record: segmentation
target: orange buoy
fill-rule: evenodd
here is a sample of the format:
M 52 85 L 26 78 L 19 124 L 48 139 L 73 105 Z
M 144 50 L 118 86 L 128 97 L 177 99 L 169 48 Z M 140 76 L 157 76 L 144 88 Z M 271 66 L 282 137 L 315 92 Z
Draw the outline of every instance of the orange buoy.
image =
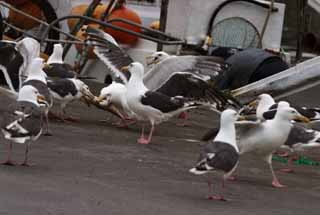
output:
M 119 18 L 128 20 L 135 23 L 140 24 L 141 24 L 141 20 L 137 13 L 130 9 L 122 5 L 111 13 L 108 18 L 108 21 Z M 138 37 L 131 35 L 127 33 L 111 29 L 112 28 L 105 28 L 105 32 L 110 34 L 111 35 L 120 43 L 128 44 L 132 45 L 136 43 L 138 39 Z M 125 23 L 119 22 L 113 22 L 110 24 L 120 27 L 136 32 L 141 32 L 141 29 L 138 27 L 132 26 Z
M 17 27 L 28 30 L 33 28 L 39 25 L 39 23 L 23 15 L 12 10 L 9 10 L 8 22 L 12 24 Z M 39 7 L 35 4 L 29 1 L 24 1 L 17 5 L 16 6 L 17 9 L 21 10 L 26 13 L 29 14 L 38 19 L 42 19 L 42 13 Z

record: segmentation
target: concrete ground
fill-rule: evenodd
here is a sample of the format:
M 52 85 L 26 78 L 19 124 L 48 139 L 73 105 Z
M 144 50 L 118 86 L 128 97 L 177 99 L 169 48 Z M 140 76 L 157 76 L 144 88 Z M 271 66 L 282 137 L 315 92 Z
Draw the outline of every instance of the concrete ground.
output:
M 237 174 L 240 179 L 236 182 L 227 182 L 225 196 L 230 200 L 226 202 L 209 201 L 205 198 L 207 190 L 206 176 L 194 176 L 187 171 L 194 165 L 198 155 L 200 142 L 198 140 L 206 130 L 216 123 L 218 118 L 214 114 L 204 110 L 192 112 L 190 122 L 193 126 L 185 127 L 175 127 L 176 119 L 162 124 L 157 127 L 152 145 L 143 146 L 136 143 L 140 130 L 139 125 L 134 125 L 127 129 L 116 128 L 109 123 L 102 123 L 98 120 L 105 119 L 110 115 L 94 108 L 89 108 L 82 104 L 75 103 L 69 107 L 69 113 L 81 117 L 81 121 L 77 123 L 52 123 L 51 128 L 54 136 L 50 137 L 43 136 L 31 147 L 31 159 L 34 165 L 30 168 L 18 166 L 0 166 L 0 215 L 8 215 L 18 214 L 23 215 L 47 214 L 60 215 L 97 215 L 101 214 L 124 215 L 139 215 L 143 214 L 154 215 L 184 215 L 241 214 L 245 215 L 252 214 L 268 215 L 273 214 L 303 214 L 314 215 L 319 214 L 320 184 L 320 167 L 302 166 L 295 166 L 296 173 L 290 174 L 278 173 L 279 180 L 288 187 L 281 189 L 271 188 L 271 177 L 267 165 L 259 158 L 252 156 L 242 157 Z M 299 105 L 319 106 L 318 94 L 320 87 L 289 98 Z M 23 161 L 24 145 L 14 145 L 14 160 Z M 320 152 L 314 151 L 306 155 L 310 158 L 319 161 Z M 220 174 L 213 175 L 216 188 L 220 191 Z M 1 106 L 0 111 L 5 109 L 8 103 L 7 99 L 0 97 Z M 6 148 L 4 143 L 0 147 L 1 154 L 0 159 L 5 159 Z M 280 169 L 285 164 L 274 162 L 275 169 Z M 0 142 L 5 142 L 1 135 Z

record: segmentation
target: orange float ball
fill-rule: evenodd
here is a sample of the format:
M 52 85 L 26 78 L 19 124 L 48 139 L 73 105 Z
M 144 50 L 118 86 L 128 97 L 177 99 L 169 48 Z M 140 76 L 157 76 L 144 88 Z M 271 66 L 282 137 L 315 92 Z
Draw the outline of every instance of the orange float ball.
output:
M 39 23 L 23 15 L 12 10 L 9 10 L 8 22 L 12 24 L 17 27 L 28 30 L 33 28 L 39 25 Z M 42 13 L 39 7 L 33 3 L 29 1 L 25 1 L 16 6 L 18 8 L 17 9 L 21 10 L 26 13 L 29 14 L 38 19 L 42 19 Z
M 141 24 L 141 20 L 137 13 L 132 10 L 127 8 L 123 5 L 120 8 L 114 11 L 109 15 L 108 20 L 109 21 L 113 19 L 121 18 L 124 19 L 131 21 L 138 24 Z M 118 42 L 132 45 L 137 42 L 138 38 L 137 36 L 131 35 L 127 33 L 111 29 L 112 28 L 105 28 L 105 32 L 108 33 L 113 36 L 116 40 Z M 122 22 L 113 22 L 110 24 L 120 27 L 136 32 L 141 32 L 141 29 L 138 27 L 132 26 Z

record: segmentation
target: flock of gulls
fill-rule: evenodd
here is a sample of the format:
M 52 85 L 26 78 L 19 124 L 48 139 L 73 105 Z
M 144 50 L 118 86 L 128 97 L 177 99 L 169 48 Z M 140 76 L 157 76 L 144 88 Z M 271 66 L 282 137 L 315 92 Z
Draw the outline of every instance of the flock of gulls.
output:
M 320 110 L 316 108 L 309 108 L 294 107 L 285 101 L 275 102 L 273 98 L 267 94 L 260 95 L 249 104 L 243 105 L 231 97 L 215 88 L 212 81 L 218 74 L 230 68 L 220 59 L 214 57 L 196 56 L 171 56 L 164 52 L 156 52 L 147 58 L 148 72 L 140 62 L 134 62 L 119 46 L 111 36 L 97 31 L 103 39 L 98 41 L 105 46 L 95 46 L 94 52 L 109 69 L 112 82 L 101 90 L 100 95 L 95 97 L 83 80 L 91 78 L 78 75 L 72 66 L 64 62 L 62 56 L 63 48 L 61 44 L 55 44 L 53 53 L 46 62 L 40 56 L 40 44 L 31 38 L 26 38 L 16 43 L 3 43 L 0 48 L 0 55 L 8 56 L 14 52 L 20 54 L 20 60 L 13 69 L 6 61 L 0 62 L 4 77 L 9 88 L 0 87 L 0 96 L 6 96 L 13 99 L 15 105 L 13 109 L 3 113 L 0 118 L 0 123 L 3 136 L 8 142 L 8 157 L 3 164 L 10 165 L 16 165 L 10 158 L 14 143 L 25 144 L 25 159 L 21 165 L 29 166 L 28 155 L 30 143 L 35 141 L 42 135 L 52 135 L 49 124 L 49 118 L 53 117 L 62 120 L 77 120 L 66 113 L 66 105 L 76 100 L 80 100 L 88 104 L 92 104 L 109 112 L 120 119 L 116 126 L 127 127 L 134 123 L 139 123 L 142 127 L 140 137 L 136 140 L 140 144 L 150 144 L 157 124 L 168 120 L 175 116 L 179 116 L 185 120 L 187 115 L 186 111 L 201 107 L 214 111 L 221 115 L 219 126 L 211 129 L 203 136 L 203 141 L 208 141 L 201 149 L 199 158 L 190 172 L 199 175 L 213 172 L 222 173 L 222 183 L 223 187 L 226 180 L 235 178 L 234 173 L 239 165 L 242 156 L 249 154 L 256 154 L 269 165 L 272 177 L 272 186 L 277 188 L 284 187 L 277 178 L 272 165 L 272 155 L 281 151 L 291 154 L 286 172 L 292 171 L 291 163 L 294 155 L 308 149 L 312 149 L 320 146 L 320 132 L 309 128 L 308 123 L 318 121 L 320 117 Z M 226 200 L 222 194 L 212 195 L 211 181 L 209 176 L 209 199 Z M 59 113 L 53 113 L 51 107 L 57 103 L 60 107 Z M 149 123 L 151 127 L 149 134 L 145 134 L 145 127 Z

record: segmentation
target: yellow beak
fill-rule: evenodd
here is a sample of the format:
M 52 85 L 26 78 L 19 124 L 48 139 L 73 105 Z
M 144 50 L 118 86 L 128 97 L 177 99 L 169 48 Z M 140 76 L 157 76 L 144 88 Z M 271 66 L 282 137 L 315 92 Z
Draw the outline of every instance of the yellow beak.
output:
M 95 99 L 94 100 L 99 103 L 104 100 L 104 97 L 98 96 L 100 97 L 95 97 Z
M 245 116 L 238 116 L 237 121 L 243 121 L 247 120 L 247 117 Z
M 310 121 L 310 119 L 301 115 L 298 116 L 294 119 L 297 120 L 298 120 L 305 123 L 309 123 Z
M 40 95 L 38 95 L 37 98 L 37 102 L 40 103 L 46 103 L 46 100 L 44 96 Z
M 127 66 L 125 66 L 121 68 L 121 71 L 124 72 L 129 72 L 129 67 Z

